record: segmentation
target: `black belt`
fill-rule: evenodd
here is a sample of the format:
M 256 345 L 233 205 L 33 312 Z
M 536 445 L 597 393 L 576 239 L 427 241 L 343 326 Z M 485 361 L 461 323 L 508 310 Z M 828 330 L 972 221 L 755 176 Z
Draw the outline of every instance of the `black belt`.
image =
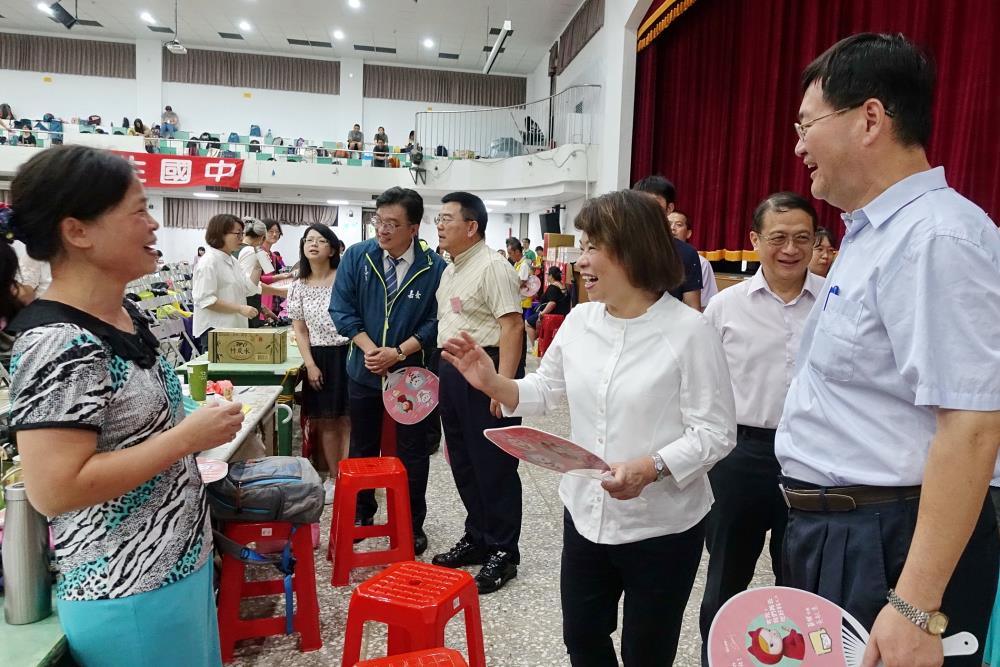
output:
M 772 429 L 749 426 L 738 424 L 737 427 L 737 435 L 749 437 L 757 439 L 774 441 L 776 430 Z
M 895 487 L 853 486 L 839 487 L 791 488 L 782 483 L 779 487 L 786 504 L 790 509 L 809 512 L 843 512 L 852 511 L 860 507 L 893 502 L 906 501 L 920 499 L 921 486 Z

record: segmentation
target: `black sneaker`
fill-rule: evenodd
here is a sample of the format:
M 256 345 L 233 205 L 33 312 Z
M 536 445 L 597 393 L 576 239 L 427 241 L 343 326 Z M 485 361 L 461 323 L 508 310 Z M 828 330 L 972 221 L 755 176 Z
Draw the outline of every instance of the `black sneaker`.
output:
M 425 533 L 422 529 L 414 529 L 414 552 L 415 556 L 421 555 L 428 549 L 428 539 Z
M 374 517 L 362 518 L 364 517 L 356 518 L 354 523 L 355 527 L 370 526 L 374 525 Z M 355 545 L 365 540 L 366 538 L 362 537 L 360 538 L 356 538 L 352 541 Z
M 461 538 L 449 551 L 435 555 L 432 559 L 432 564 L 445 567 L 456 568 L 468 565 L 485 564 L 488 555 L 486 549 L 472 544 L 466 535 Z
M 517 576 L 517 567 L 513 562 L 509 553 L 504 551 L 496 551 L 490 554 L 486 563 L 475 577 L 479 594 L 488 594 L 499 590 L 510 580 Z

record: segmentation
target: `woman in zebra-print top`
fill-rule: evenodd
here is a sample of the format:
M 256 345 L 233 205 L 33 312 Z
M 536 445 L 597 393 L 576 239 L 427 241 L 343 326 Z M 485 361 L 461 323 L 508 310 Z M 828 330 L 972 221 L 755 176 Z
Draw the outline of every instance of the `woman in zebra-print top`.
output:
M 52 263 L 53 282 L 46 295 L 20 312 L 9 327 L 19 333 L 12 352 L 11 425 L 21 457 L 29 499 L 37 509 L 52 518 L 58 568 L 57 601 L 60 619 L 74 657 L 81 665 L 220 665 L 210 563 L 212 544 L 205 494 L 193 454 L 233 439 L 243 419 L 239 405 L 209 406 L 184 418 L 180 383 L 162 357 L 141 313 L 122 299 L 126 283 L 156 269 L 156 221 L 150 217 L 143 188 L 129 163 L 113 154 L 80 146 L 63 146 L 40 152 L 21 167 L 11 186 L 13 216 L 4 220 L 0 236 L 23 240 L 31 257 Z

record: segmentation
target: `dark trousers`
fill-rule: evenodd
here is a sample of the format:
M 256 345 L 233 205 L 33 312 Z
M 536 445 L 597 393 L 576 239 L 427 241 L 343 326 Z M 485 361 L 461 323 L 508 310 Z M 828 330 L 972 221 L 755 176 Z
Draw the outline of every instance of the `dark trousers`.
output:
M 380 457 L 380 441 L 385 410 L 381 390 L 363 385 L 349 378 L 348 387 L 349 412 L 351 419 L 350 458 Z M 396 424 L 396 454 L 407 470 L 411 512 L 414 530 L 421 531 L 426 515 L 426 492 L 429 470 L 429 459 L 426 434 L 427 426 L 426 419 L 413 425 Z M 359 492 L 356 513 L 357 518 L 371 519 L 376 512 L 378 506 L 373 489 Z
M 704 535 L 704 520 L 687 531 L 626 544 L 608 545 L 593 543 L 579 534 L 568 511 L 565 510 L 560 582 L 564 640 L 573 667 L 618 667 L 618 662 L 610 635 L 617 629 L 618 604 L 624 592 L 624 607 L 622 627 L 622 659 L 625 667 L 670 667 L 675 658 L 684 612 L 699 565 Z
M 774 453 L 774 430 L 740 426 L 737 430 L 737 444 L 733 451 L 712 468 L 709 475 L 715 500 L 706 522 L 706 545 L 710 555 L 704 595 L 700 611 L 700 626 L 702 641 L 702 665 L 707 666 L 707 640 L 712 621 L 725 602 L 748 587 L 751 581 L 768 532 L 772 532 L 769 547 L 776 584 L 781 585 L 781 551 L 788 511 L 778 486 L 780 468 Z
M 520 418 L 497 419 L 489 411 L 490 397 L 470 386 L 461 373 L 445 360 L 440 361 L 440 405 L 442 424 L 451 467 L 457 488 L 467 513 L 465 527 L 468 538 L 475 545 L 508 552 L 516 564 L 521 560 L 518 546 L 522 516 L 522 488 L 517 469 L 519 461 L 490 442 L 483 434 L 483 429 L 519 425 Z M 487 349 L 496 365 L 498 361 L 498 350 Z M 523 377 L 524 361 L 523 355 L 516 377 Z
M 908 552 L 916 522 L 919 500 L 915 499 L 868 505 L 849 512 L 808 512 L 791 510 L 786 530 L 783 560 L 785 585 L 814 592 L 842 606 L 869 630 L 885 604 L 888 589 L 896 585 Z M 946 635 L 962 631 L 969 631 L 980 640 L 980 650 L 972 656 L 945 658 L 946 667 L 981 667 L 985 642 L 1000 573 L 1000 537 L 992 503 L 985 497 L 981 515 L 944 593 L 941 610 L 951 618 Z M 792 480 L 784 480 L 790 488 L 805 486 Z

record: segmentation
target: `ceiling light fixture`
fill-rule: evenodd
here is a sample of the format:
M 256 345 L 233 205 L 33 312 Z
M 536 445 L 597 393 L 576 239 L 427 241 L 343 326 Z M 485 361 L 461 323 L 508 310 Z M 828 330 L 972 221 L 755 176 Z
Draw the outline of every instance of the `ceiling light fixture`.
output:
M 361 1 L 359 0 L 348 0 L 348 5 L 353 9 L 360 9 L 361 7 Z
M 345 36 L 344 32 L 343 31 L 339 29 L 335 29 L 332 34 L 335 39 L 339 40 L 343 40 Z
M 507 202 L 502 200 L 484 200 L 484 204 L 487 206 L 492 206 L 503 207 L 507 206 Z
M 329 199 L 331 200 L 327 200 L 327 204 L 337 206 L 345 206 L 349 205 L 349 200 Z
M 249 31 L 253 30 L 251 25 L 248 21 L 244 20 L 239 22 L 238 27 L 243 31 Z
M 512 22 L 508 19 L 505 20 L 489 55 L 483 70 L 483 74 L 489 74 L 495 62 L 503 47 L 505 41 L 512 32 Z
M 51 7 L 43 2 L 39 2 L 36 6 L 38 10 L 51 16 L 55 13 L 51 8 Z
M 156 25 L 156 19 L 147 11 L 145 11 L 140 14 L 140 19 L 148 24 L 152 25 Z
M 423 45 L 425 48 L 430 49 L 434 47 L 434 41 L 430 38 L 428 37 L 423 40 Z
M 199 198 L 209 198 L 213 199 L 220 198 L 218 194 L 206 192 L 194 192 L 192 196 Z

